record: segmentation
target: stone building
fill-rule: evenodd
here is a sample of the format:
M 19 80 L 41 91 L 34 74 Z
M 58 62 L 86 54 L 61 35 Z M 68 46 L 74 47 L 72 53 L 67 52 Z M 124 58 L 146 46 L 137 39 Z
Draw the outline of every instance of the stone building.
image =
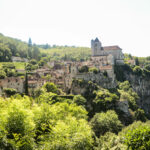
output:
M 105 46 L 103 47 L 101 42 L 100 42 L 98 38 L 94 39 L 96 40 L 91 40 L 91 44 L 92 56 L 93 59 L 99 59 L 97 58 L 101 59 L 101 57 L 108 56 L 108 55 L 113 57 L 109 57 L 108 60 L 111 60 L 109 61 L 113 64 L 124 64 L 124 56 L 122 52 L 122 49 L 118 46 L 117 45 L 113 46 Z
M 17 90 L 17 92 L 24 93 L 24 79 L 23 79 L 19 77 L 8 77 L 4 79 L 1 79 L 0 82 L 0 94 L 2 94 L 4 88 L 12 88 Z

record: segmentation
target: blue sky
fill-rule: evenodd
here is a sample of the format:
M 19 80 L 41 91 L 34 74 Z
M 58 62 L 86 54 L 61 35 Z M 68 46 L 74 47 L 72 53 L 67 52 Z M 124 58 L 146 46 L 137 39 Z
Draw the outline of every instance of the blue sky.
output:
M 86 46 L 90 47 L 90 40 L 93 38 L 98 37 L 101 41 L 104 46 L 115 45 L 119 45 L 123 50 L 123 52 L 130 53 L 137 56 L 150 56 L 150 0 L 0 0 L 0 33 L 5 34 L 3 35 L 14 37 L 20 39 L 24 41 L 28 41 L 28 38 L 31 37 L 32 41 L 39 44 L 45 43 L 61 45 L 65 45 Z

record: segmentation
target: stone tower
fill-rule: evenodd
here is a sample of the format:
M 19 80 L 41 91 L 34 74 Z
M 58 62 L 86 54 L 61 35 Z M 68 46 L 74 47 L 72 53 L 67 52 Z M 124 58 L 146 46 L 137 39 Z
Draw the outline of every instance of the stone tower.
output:
M 96 40 L 91 40 L 91 46 L 92 52 L 92 56 L 99 56 L 101 53 L 102 49 L 102 45 L 98 38 L 94 39 Z

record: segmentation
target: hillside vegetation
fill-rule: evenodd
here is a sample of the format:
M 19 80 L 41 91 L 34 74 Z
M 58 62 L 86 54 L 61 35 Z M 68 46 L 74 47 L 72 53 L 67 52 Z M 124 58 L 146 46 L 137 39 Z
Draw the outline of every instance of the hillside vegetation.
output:
M 91 51 L 90 48 L 84 47 L 65 47 L 61 46 L 61 47 L 52 48 L 48 49 L 42 49 L 40 50 L 41 52 L 49 55 L 51 61 L 52 60 L 66 60 L 77 61 L 81 61 L 88 60 L 89 59 L 91 55 Z

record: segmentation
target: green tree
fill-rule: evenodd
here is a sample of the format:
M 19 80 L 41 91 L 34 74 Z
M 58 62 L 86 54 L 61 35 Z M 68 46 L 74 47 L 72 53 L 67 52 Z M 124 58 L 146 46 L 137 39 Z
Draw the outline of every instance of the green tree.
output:
M 73 99 L 73 102 L 77 104 L 78 105 L 80 105 L 85 106 L 85 105 L 87 101 L 83 96 L 79 95 L 75 95 Z
M 46 90 L 46 92 L 52 92 L 53 93 L 60 94 L 60 91 L 55 84 L 51 82 L 47 82 L 47 83 L 43 85 L 43 88 L 47 89 Z
M 139 108 L 139 109 L 136 110 L 135 114 L 135 118 L 136 120 L 140 120 L 144 122 L 146 122 L 147 118 L 146 119 L 146 115 L 144 111 L 144 110 Z
M 123 126 L 120 121 L 119 122 L 118 116 L 115 111 L 111 110 L 107 111 L 105 114 L 104 112 L 95 114 L 93 118 L 92 118 L 90 123 L 91 123 L 92 128 L 94 131 L 97 137 L 98 137 L 105 134 L 106 132 L 110 132 L 117 133 L 121 130 Z
M 89 70 L 88 66 L 84 65 L 86 66 L 82 66 L 79 70 L 80 73 L 88 72 Z
M 96 96 L 94 100 L 93 99 L 95 112 L 106 111 L 110 109 L 114 109 L 116 103 L 119 99 L 119 97 L 115 94 L 111 93 L 106 89 L 102 89 L 100 90 L 96 92 L 95 91 Z
M 141 70 L 140 66 L 135 66 L 133 69 L 133 73 L 139 76 L 143 75 L 142 74 L 142 68 Z
M 149 150 L 150 146 L 150 127 L 146 125 L 141 125 L 143 126 L 138 126 L 138 127 L 132 130 L 129 130 L 126 135 L 125 138 L 125 142 L 128 147 L 128 149 L 135 150 Z
M 32 41 L 30 37 L 28 41 L 28 46 L 31 47 L 32 45 Z
M 25 94 L 28 95 L 29 94 L 28 87 L 28 75 L 26 71 L 25 80 L 25 85 L 24 83 L 25 89 Z

